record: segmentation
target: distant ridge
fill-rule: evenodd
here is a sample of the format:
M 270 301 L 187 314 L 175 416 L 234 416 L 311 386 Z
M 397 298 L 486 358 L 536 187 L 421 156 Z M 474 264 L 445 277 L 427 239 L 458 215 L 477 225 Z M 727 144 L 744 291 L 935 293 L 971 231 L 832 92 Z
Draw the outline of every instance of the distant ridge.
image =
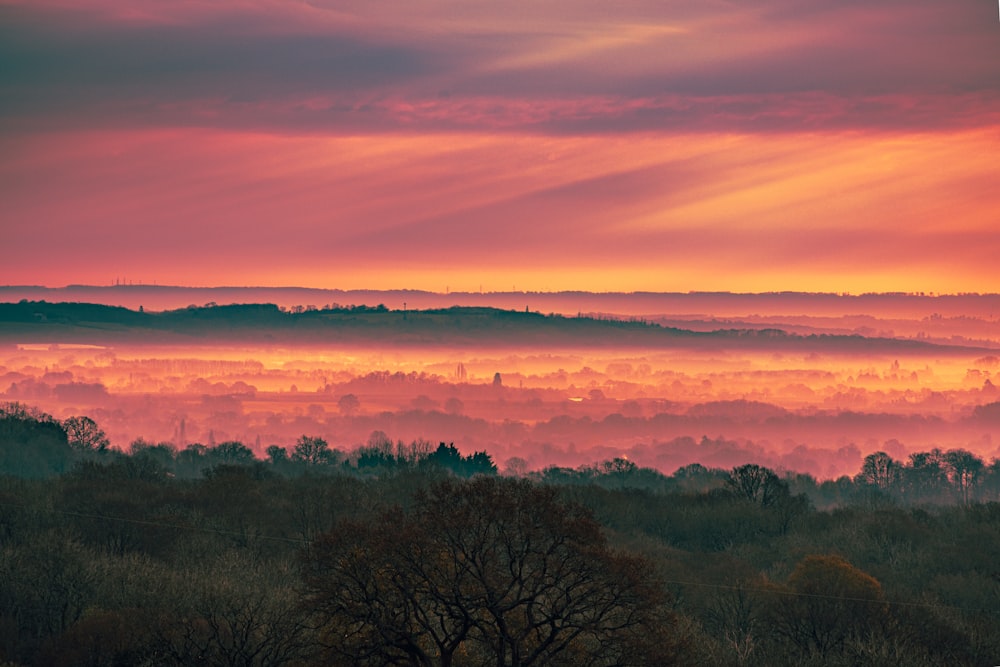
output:
M 201 306 L 154 312 L 92 303 L 25 301 L 0 304 L 0 341 L 10 344 L 167 345 L 287 344 L 306 345 L 502 347 L 550 349 L 554 347 L 745 350 L 820 352 L 827 354 L 881 353 L 895 355 L 987 354 L 990 349 L 857 335 L 791 334 L 779 329 L 727 329 L 700 331 L 664 326 L 644 320 L 567 316 L 481 306 L 413 310 L 389 309 L 385 305 L 285 310 L 274 304 L 240 304 Z
M 0 286 L 0 302 L 14 303 L 21 300 L 59 302 L 83 302 L 154 311 L 172 310 L 192 305 L 248 303 L 271 303 L 286 308 L 297 306 L 364 305 L 373 306 L 382 304 L 392 310 L 444 308 L 452 306 L 482 306 L 568 315 L 602 313 L 624 316 L 679 314 L 701 314 L 714 317 L 739 317 L 749 315 L 814 315 L 835 316 L 866 313 L 886 317 L 923 318 L 938 315 L 945 317 L 979 316 L 1000 318 L 1000 294 L 931 295 L 894 293 L 851 295 L 791 292 L 753 293 L 706 292 L 670 293 L 642 292 L 620 293 L 598 293 L 578 291 L 550 292 L 459 292 L 439 293 L 416 290 L 348 290 L 295 287 L 189 287 L 146 285 L 101 286 L 73 285 L 62 287 L 26 286 Z

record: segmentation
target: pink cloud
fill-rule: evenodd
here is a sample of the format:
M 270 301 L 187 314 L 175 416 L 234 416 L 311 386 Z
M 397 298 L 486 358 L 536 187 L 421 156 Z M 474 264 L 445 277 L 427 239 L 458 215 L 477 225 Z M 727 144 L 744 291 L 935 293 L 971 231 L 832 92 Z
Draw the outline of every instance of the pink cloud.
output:
M 993 8 L 972 0 L 821 3 L 781 0 L 735 7 L 697 1 L 639 2 L 616 7 L 590 0 L 561 0 L 522 7 L 444 0 L 378 3 L 247 1 L 200 2 L 0 1 L 0 94 L 0 215 L 4 224 L 0 282 L 108 282 L 121 273 L 163 283 L 265 283 L 440 288 L 461 279 L 468 290 L 485 281 L 499 288 L 698 289 L 996 290 L 995 152 L 1000 124 L 1000 51 Z
M 995 129 L 929 134 L 716 134 L 547 137 L 508 135 L 376 135 L 352 137 L 294 137 L 192 130 L 66 133 L 8 141 L 10 159 L 0 169 L 6 191 L 0 210 L 7 224 L 0 283 L 108 282 L 124 273 L 145 282 L 209 284 L 301 284 L 348 287 L 405 287 L 473 289 L 482 281 L 500 290 L 518 284 L 527 289 L 786 289 L 788 285 L 823 291 L 914 290 L 990 291 L 996 283 L 994 214 L 1000 203 L 989 182 L 991 154 L 978 149 L 998 141 Z

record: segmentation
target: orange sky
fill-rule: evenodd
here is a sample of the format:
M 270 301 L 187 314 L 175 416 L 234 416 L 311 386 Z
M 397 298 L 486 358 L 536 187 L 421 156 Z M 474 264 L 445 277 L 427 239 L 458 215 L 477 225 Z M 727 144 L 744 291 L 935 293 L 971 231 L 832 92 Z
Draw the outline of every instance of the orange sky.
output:
M 673 291 L 734 290 L 995 292 L 1000 284 L 1000 188 L 996 184 L 1000 137 L 1000 27 L 994 6 L 972 0 L 913 0 L 878 3 L 767 0 L 750 8 L 704 0 L 616 3 L 552 0 L 519 6 L 468 2 L 341 2 L 90 0 L 0 1 L 0 125 L 0 284 L 107 284 L 116 281 L 195 285 L 297 285 L 348 289 Z

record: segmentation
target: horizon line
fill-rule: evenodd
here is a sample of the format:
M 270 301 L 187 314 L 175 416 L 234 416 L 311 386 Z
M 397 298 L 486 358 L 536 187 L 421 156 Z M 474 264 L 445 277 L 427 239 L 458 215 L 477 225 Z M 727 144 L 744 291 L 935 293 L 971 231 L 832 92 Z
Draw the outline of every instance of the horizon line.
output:
M 355 288 L 317 287 L 298 285 L 162 285 L 154 283 L 136 283 L 104 285 L 72 283 L 60 286 L 38 285 L 0 285 L 0 290 L 30 289 L 49 290 L 89 289 L 108 290 L 131 290 L 139 288 L 166 290 L 292 290 L 349 293 L 356 292 L 381 293 L 410 293 L 446 296 L 455 295 L 481 296 L 492 295 L 559 295 L 574 294 L 616 296 L 642 295 L 647 296 L 811 296 L 845 298 L 876 297 L 933 298 L 950 297 L 1000 297 L 1000 292 L 946 292 L 918 291 L 852 292 L 777 290 L 753 292 L 742 292 L 723 290 L 655 291 L 651 290 L 613 291 L 577 290 L 489 290 L 471 291 L 455 290 L 439 291 L 409 288 Z

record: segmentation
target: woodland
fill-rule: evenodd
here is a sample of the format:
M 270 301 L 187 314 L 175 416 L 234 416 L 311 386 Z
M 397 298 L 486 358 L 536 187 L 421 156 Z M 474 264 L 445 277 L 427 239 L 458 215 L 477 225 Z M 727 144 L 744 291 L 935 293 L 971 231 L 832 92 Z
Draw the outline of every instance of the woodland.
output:
M 113 450 L 99 425 L 87 416 L 59 420 L 23 404 L 6 403 L 0 413 L 0 658 L 4 665 L 703 665 L 993 665 L 1000 652 L 1000 464 L 960 449 L 920 452 L 898 461 L 882 451 L 868 455 L 856 475 L 826 481 L 749 463 L 724 470 L 690 464 L 669 475 L 618 458 L 580 467 L 528 470 L 524 461 L 511 460 L 499 471 L 487 451 L 464 455 L 450 443 L 400 442 L 378 433 L 352 452 L 338 450 L 319 437 L 304 435 L 290 448 L 272 446 L 261 459 L 239 441 L 176 448 L 137 440 L 125 451 Z

